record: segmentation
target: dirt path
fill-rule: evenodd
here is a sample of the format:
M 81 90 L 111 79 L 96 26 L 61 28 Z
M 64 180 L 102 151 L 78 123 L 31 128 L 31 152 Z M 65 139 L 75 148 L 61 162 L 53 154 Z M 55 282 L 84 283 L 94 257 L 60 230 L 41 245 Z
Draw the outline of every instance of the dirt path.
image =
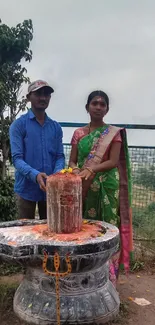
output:
M 131 274 L 128 280 L 125 276 L 120 276 L 118 287 L 119 292 L 122 303 L 121 311 L 120 315 L 117 320 L 110 324 L 133 325 L 155 325 L 155 274 L 153 274 L 142 272 L 144 273 Z M 25 323 L 17 319 L 12 310 L 12 300 L 10 300 L 8 308 L 7 309 L 7 305 L 4 310 L 2 316 L 0 312 L 0 325 L 25 325 Z M 22 275 L 15 275 L 11 277 L 0 277 L 0 284 L 6 284 L 6 283 L 10 285 L 16 283 L 20 283 L 21 279 L 22 279 Z M 144 298 L 152 303 L 148 306 L 140 306 L 135 303 L 130 299 L 134 298 Z
M 120 277 L 119 282 L 118 288 L 120 295 L 121 300 L 126 307 L 127 314 L 122 317 L 122 322 L 120 318 L 120 322 L 123 324 L 130 325 L 154 325 L 155 323 L 155 273 L 154 275 L 142 273 L 137 273 L 139 274 L 132 274 L 130 275 L 128 280 L 123 276 Z M 148 306 L 140 306 L 131 300 L 133 298 L 144 298 L 148 301 L 152 304 Z

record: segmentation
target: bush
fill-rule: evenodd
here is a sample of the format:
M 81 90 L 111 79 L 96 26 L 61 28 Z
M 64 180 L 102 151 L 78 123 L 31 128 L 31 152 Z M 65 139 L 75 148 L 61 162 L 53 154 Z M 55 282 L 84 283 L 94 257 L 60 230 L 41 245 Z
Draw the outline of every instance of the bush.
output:
M 12 178 L 8 177 L 4 179 L 4 181 L 0 179 L 0 221 L 10 221 L 16 219 L 17 215 L 16 202 L 15 203 L 14 186 L 14 181 Z
M 154 213 L 155 211 L 155 202 L 151 202 L 148 206 L 147 208 L 149 213 Z

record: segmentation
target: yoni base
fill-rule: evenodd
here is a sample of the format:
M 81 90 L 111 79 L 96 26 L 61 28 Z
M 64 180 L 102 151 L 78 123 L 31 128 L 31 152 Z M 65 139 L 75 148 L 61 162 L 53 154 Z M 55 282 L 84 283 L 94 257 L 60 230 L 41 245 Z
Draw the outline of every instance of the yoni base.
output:
M 72 325 L 78 324 L 83 325 L 99 325 L 104 324 L 114 319 L 117 314 L 118 315 L 120 302 L 117 292 L 109 280 L 109 273 L 108 264 L 106 264 L 101 267 L 88 272 L 76 273 L 72 273 L 65 277 L 60 279 L 60 314 L 61 324 Z M 32 324 L 45 325 L 56 325 L 57 323 L 56 303 L 55 282 L 55 277 L 50 277 L 46 275 L 41 268 L 28 268 L 26 275 L 15 294 L 14 301 L 14 311 L 20 318 Z

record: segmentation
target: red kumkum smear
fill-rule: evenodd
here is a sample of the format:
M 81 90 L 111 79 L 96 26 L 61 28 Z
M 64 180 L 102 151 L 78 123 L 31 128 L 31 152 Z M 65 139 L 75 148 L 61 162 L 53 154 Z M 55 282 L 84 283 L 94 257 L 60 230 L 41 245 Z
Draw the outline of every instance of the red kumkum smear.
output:
M 101 226 L 97 224 L 93 224 L 85 223 L 87 224 L 83 224 L 82 229 L 81 231 L 75 233 L 69 234 L 59 234 L 53 233 L 48 231 L 48 229 L 47 225 L 36 225 L 31 228 L 32 232 L 38 233 L 40 234 L 39 238 L 47 239 L 48 237 L 48 240 L 61 241 L 68 242 L 73 241 L 80 242 L 80 243 L 91 239 L 92 238 L 96 238 L 101 236 L 104 235 L 104 228 L 101 228 Z

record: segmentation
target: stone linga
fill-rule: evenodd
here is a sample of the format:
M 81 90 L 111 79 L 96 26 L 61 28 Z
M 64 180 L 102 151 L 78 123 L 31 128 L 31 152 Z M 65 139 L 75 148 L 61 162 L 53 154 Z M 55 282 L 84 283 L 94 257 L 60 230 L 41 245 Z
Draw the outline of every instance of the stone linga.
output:
M 82 185 L 81 178 L 71 173 L 61 173 L 52 175 L 47 178 L 46 189 L 47 187 L 47 213 L 48 229 L 57 233 L 71 233 L 80 231 L 82 226 Z
M 119 243 L 119 231 L 115 226 L 102 222 L 90 220 L 82 220 L 82 185 L 80 177 L 67 173 L 50 176 L 47 180 L 47 220 L 40 221 L 36 220 L 21 220 L 3 223 L 0 224 L 0 256 L 11 263 L 20 263 L 24 265 L 26 269 L 26 274 L 15 294 L 13 303 L 15 312 L 19 318 L 31 324 L 46 325 L 75 324 L 86 325 L 102 324 L 106 323 L 115 318 L 119 311 L 120 300 L 116 291 L 109 279 L 109 266 L 108 261 L 113 254 L 118 251 Z

